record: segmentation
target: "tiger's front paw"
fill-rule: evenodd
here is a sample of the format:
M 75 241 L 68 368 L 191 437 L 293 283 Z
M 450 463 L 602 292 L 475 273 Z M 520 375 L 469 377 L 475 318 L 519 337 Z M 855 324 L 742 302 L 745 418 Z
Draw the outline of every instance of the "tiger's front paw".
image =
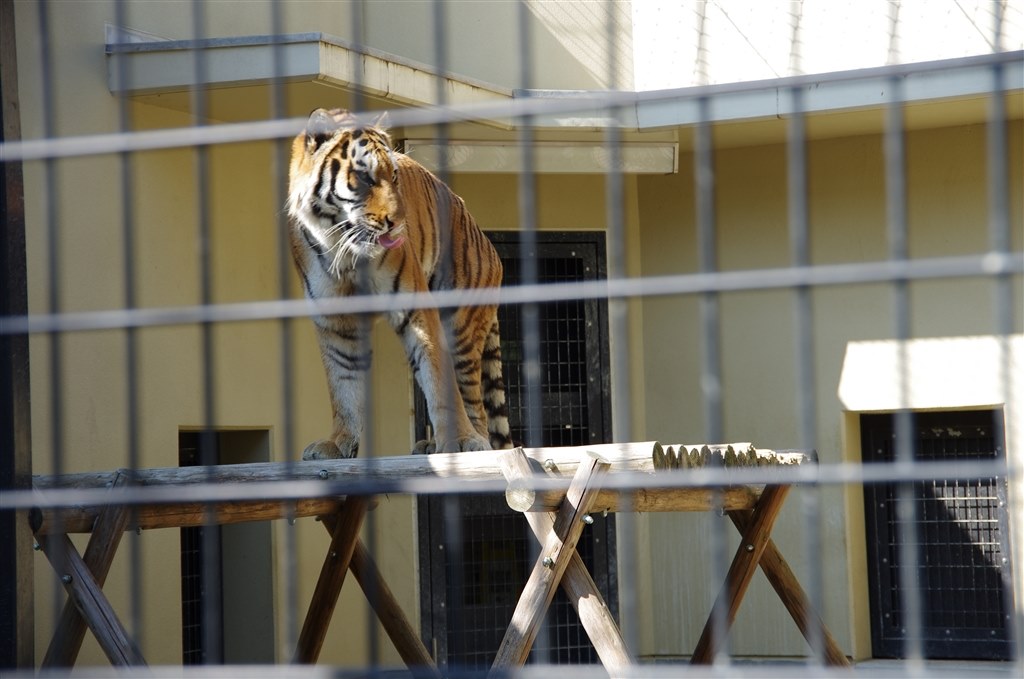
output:
M 412 455 L 425 454 L 431 454 L 436 452 L 435 442 L 432 438 L 428 440 L 421 440 L 416 442 L 411 452 Z
M 308 445 L 303 452 L 302 459 L 305 461 L 314 460 L 337 459 L 345 459 L 357 457 L 358 452 L 358 443 L 344 443 L 340 446 L 333 441 L 329 440 L 319 440 Z
M 489 441 L 479 436 L 466 436 L 435 443 L 436 452 L 449 453 L 492 450 Z

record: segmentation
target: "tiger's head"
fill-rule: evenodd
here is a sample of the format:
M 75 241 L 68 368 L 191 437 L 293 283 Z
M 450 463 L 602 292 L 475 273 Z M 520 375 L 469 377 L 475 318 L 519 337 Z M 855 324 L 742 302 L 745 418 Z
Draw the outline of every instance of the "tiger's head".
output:
M 305 129 L 293 140 L 289 177 L 288 213 L 299 227 L 304 228 L 321 249 L 332 258 L 335 271 L 351 266 L 357 259 L 378 257 L 388 249 L 399 247 L 404 240 L 405 213 L 398 187 L 397 155 L 392 151 L 390 138 L 380 126 L 362 126 L 348 111 L 318 109 L 312 113 Z

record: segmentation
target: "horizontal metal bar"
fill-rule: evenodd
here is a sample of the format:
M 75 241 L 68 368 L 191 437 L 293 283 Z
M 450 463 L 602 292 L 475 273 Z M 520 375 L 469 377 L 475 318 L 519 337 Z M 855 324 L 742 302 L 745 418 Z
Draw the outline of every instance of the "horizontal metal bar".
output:
M 448 308 L 474 305 L 538 303 L 579 299 L 609 299 L 786 289 L 958 278 L 993 277 L 1024 274 L 1024 253 L 989 253 L 969 256 L 839 264 L 670 275 L 666 276 L 551 284 L 525 285 L 512 287 L 331 298 L 314 302 L 302 299 L 155 308 L 75 312 L 0 317 L 0 335 L 52 332 L 86 331 L 219 322 L 232 322 L 305 317 L 312 315 L 374 313 L 421 308 Z
M 343 460 L 329 460 L 312 463 L 295 463 L 295 467 L 307 471 L 309 479 L 254 481 L 242 483 L 200 482 L 174 486 L 145 486 L 120 489 L 94 488 L 57 488 L 46 490 L 8 490 L 0 498 L 0 511 L 78 506 L 100 507 L 113 504 L 206 503 L 258 500 L 289 501 L 350 495 L 470 493 L 503 493 L 508 485 L 499 473 L 493 480 L 482 478 L 470 480 L 438 476 L 400 479 L 381 474 L 369 475 L 365 481 L 353 479 L 337 480 L 331 478 L 331 469 Z M 601 482 L 604 488 L 627 493 L 632 490 L 658 488 L 711 488 L 774 483 L 828 485 L 869 484 L 942 480 L 970 480 L 982 478 L 1019 478 L 1024 470 L 1000 460 L 984 461 L 973 460 L 960 462 L 917 461 L 906 463 L 863 464 L 859 462 L 762 468 L 703 468 L 657 473 L 620 472 L 609 476 Z M 538 478 L 530 482 L 539 491 L 561 488 L 562 481 Z M 318 474 L 322 468 L 329 478 L 321 480 Z

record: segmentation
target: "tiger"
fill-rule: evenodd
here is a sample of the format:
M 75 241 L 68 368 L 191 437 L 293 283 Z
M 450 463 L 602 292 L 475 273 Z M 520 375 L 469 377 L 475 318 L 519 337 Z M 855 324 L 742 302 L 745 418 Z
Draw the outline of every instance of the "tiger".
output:
M 406 293 L 499 287 L 503 273 L 501 259 L 458 195 L 424 166 L 394 148 L 383 119 L 365 125 L 344 109 L 317 109 L 292 143 L 287 204 L 290 247 L 305 295 L 312 300 L 351 295 Z M 382 315 L 400 339 L 413 374 L 424 395 L 434 439 L 415 443 L 412 453 L 457 452 L 511 448 L 496 303 L 456 308 L 393 309 Z M 372 356 L 366 315 L 314 315 L 312 319 L 326 375 L 333 414 L 333 435 L 305 447 L 303 460 L 357 457 L 362 430 L 367 378 Z

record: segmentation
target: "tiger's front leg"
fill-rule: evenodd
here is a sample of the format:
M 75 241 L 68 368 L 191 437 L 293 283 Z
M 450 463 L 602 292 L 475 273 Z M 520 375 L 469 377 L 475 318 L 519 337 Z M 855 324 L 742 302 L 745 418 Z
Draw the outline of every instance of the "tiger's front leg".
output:
M 418 309 L 407 312 L 391 313 L 389 320 L 402 341 L 415 378 L 424 394 L 434 435 L 433 443 L 419 442 L 413 452 L 456 452 L 490 450 L 489 440 L 475 429 L 467 414 L 456 378 L 451 349 L 436 309 Z
M 366 380 L 371 363 L 372 353 L 369 342 L 370 320 L 356 317 L 338 316 L 316 318 L 315 323 L 332 406 L 334 430 L 331 439 L 317 441 L 307 446 L 303 453 L 303 460 L 350 458 L 357 457 L 363 423 L 366 392 Z

